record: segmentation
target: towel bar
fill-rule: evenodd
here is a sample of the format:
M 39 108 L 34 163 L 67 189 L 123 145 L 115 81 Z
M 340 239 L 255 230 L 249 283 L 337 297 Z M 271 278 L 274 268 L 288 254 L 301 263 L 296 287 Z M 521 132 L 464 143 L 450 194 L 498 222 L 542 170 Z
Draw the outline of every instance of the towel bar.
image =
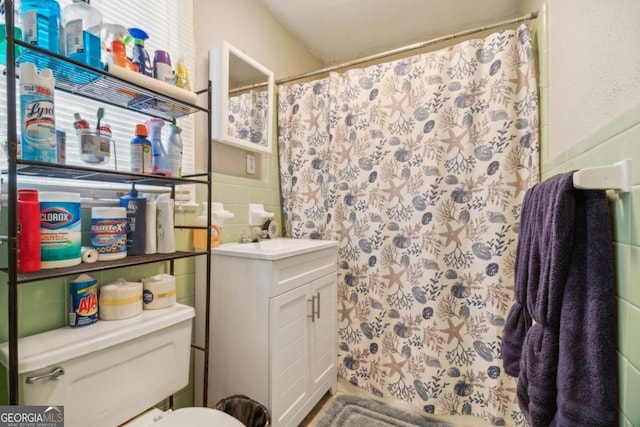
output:
M 573 181 L 574 187 L 581 189 L 611 189 L 617 192 L 629 192 L 631 189 L 631 159 L 626 159 L 612 165 L 596 167 L 586 168 L 575 172 L 573 176 Z

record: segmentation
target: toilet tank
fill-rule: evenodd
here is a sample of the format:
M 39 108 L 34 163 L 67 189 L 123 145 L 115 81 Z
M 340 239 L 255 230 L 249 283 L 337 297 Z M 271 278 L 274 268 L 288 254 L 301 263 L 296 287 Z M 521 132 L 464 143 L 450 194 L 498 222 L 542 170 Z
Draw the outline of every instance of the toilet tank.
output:
M 63 328 L 19 339 L 18 351 L 20 384 L 20 404 L 31 405 L 64 406 L 65 426 L 72 427 L 104 426 L 113 427 L 120 424 L 159 402 L 187 385 L 189 380 L 191 332 L 195 310 L 191 307 L 176 303 L 173 307 L 156 310 L 146 310 L 140 315 L 129 319 L 114 321 L 99 321 L 95 324 L 79 328 Z M 0 362 L 6 366 L 8 362 L 8 348 L 5 342 L 0 347 Z M 63 370 L 63 374 L 54 379 L 37 380 L 37 378 L 55 372 L 60 373 L 59 367 Z

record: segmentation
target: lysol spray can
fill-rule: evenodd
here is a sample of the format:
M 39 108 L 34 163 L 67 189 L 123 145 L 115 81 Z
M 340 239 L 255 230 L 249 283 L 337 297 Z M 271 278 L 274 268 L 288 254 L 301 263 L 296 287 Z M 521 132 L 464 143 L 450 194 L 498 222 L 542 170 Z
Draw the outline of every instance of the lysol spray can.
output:
M 17 215 L 17 269 L 19 273 L 40 271 L 41 267 L 40 208 L 38 193 L 37 190 L 29 190 L 18 190 Z
M 56 163 L 57 158 L 54 104 L 54 94 L 55 82 L 52 71 L 48 69 L 44 69 L 38 74 L 36 67 L 33 63 L 21 63 L 19 71 L 20 77 L 19 85 L 20 91 L 20 107 L 22 159 L 52 163 Z

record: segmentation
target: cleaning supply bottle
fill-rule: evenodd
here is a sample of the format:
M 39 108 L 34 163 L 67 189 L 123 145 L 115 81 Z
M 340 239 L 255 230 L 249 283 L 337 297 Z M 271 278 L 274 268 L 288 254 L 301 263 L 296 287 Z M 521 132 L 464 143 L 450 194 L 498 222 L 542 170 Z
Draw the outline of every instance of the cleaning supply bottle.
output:
M 40 271 L 41 267 L 41 247 L 40 224 L 40 209 L 38 191 L 34 190 L 25 189 L 23 190 L 18 190 L 17 213 L 17 270 L 19 273 Z
M 137 124 L 135 128 L 135 137 L 131 141 L 131 172 L 141 174 L 152 174 L 152 144 L 147 138 L 148 134 L 146 124 Z
M 126 51 L 126 46 L 124 40 L 124 38 L 130 34 L 127 29 L 121 25 L 117 24 L 103 23 L 104 41 L 110 54 L 106 57 L 104 62 L 108 64 L 114 64 L 131 71 L 135 71 L 135 65 L 127 58 Z
M 145 42 L 148 38 L 148 34 L 140 28 L 128 28 L 130 34 L 134 41 L 133 53 L 132 56 L 132 63 L 138 68 L 138 72 L 151 77 L 153 76 L 153 71 L 149 55 L 144 46 Z
M 54 95 L 55 83 L 52 71 L 45 68 L 38 74 L 35 64 L 24 62 L 20 64 L 19 72 L 20 104 L 22 159 L 53 163 L 57 161 L 57 151 L 54 106 Z
M 207 229 L 193 229 L 193 246 L 195 250 L 207 250 Z M 194 226 L 203 227 L 207 227 L 208 223 L 208 215 L 207 202 L 202 202 L 202 213 L 194 219 Z M 212 242 L 211 247 L 214 247 L 213 242 L 214 237 L 213 234 L 215 232 L 212 228 L 211 232 L 212 234 L 211 238 Z
M 20 8 L 20 14 L 23 25 L 22 35 L 25 42 L 56 53 L 60 53 L 61 37 L 60 39 L 61 15 L 60 6 L 56 0 L 22 0 Z
M 7 40 L 6 39 L 6 19 L 5 17 L 6 11 L 3 6 L 0 10 L 0 65 L 6 65 Z M 14 11 L 14 40 L 22 40 L 22 26 L 19 14 L 17 8 Z M 16 59 L 22 52 L 22 47 L 16 45 L 14 50 Z
M 142 195 L 147 199 L 146 216 L 146 226 L 147 230 L 146 237 L 145 250 L 145 254 L 155 254 L 157 251 L 157 236 L 156 232 L 157 226 L 157 202 L 153 193 L 152 193 Z
M 178 61 L 176 65 L 176 69 L 174 79 L 174 84 L 175 86 L 186 90 L 191 91 L 191 82 L 189 76 L 188 70 L 183 56 L 181 56 Z
M 146 198 L 138 196 L 138 192 L 135 188 L 135 182 L 127 195 L 120 197 L 120 206 L 126 208 L 127 224 L 127 255 L 141 255 L 145 253 L 146 237 L 146 208 L 147 202 Z
M 168 154 L 169 164 L 171 172 L 171 176 L 176 177 L 182 177 L 182 159 L 183 143 L 181 137 L 181 133 L 182 129 L 178 126 L 174 124 L 170 124 L 170 134 L 168 140 Z
M 174 200 L 170 198 L 169 194 L 165 193 L 158 196 L 157 205 L 157 253 L 171 253 L 175 252 L 174 219 Z
M 102 68 L 101 57 L 101 41 L 99 36 L 102 26 L 102 15 L 100 11 L 90 5 L 90 0 L 73 0 L 73 3 L 63 8 L 61 15 L 62 25 L 64 29 L 64 39 L 65 55 L 70 58 L 97 68 Z
M 172 84 L 173 78 L 173 74 L 171 61 L 170 56 L 168 52 L 163 50 L 157 50 L 154 52 L 153 69 L 153 77 L 157 79 L 166 83 Z
M 150 134 L 150 139 L 152 146 L 152 173 L 158 175 L 171 176 L 167 153 L 161 140 L 162 128 L 164 125 L 164 120 L 157 118 L 152 118 L 146 122 L 146 124 Z

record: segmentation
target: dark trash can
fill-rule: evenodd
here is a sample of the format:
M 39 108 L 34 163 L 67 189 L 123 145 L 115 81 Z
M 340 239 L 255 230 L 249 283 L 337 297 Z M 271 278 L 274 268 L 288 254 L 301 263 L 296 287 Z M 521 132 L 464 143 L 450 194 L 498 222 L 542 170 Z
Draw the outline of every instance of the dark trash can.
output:
M 270 427 L 270 415 L 268 410 L 265 406 L 254 400 L 244 395 L 234 395 L 221 400 L 215 405 L 215 409 L 222 411 L 232 416 L 240 421 L 248 427 Z

